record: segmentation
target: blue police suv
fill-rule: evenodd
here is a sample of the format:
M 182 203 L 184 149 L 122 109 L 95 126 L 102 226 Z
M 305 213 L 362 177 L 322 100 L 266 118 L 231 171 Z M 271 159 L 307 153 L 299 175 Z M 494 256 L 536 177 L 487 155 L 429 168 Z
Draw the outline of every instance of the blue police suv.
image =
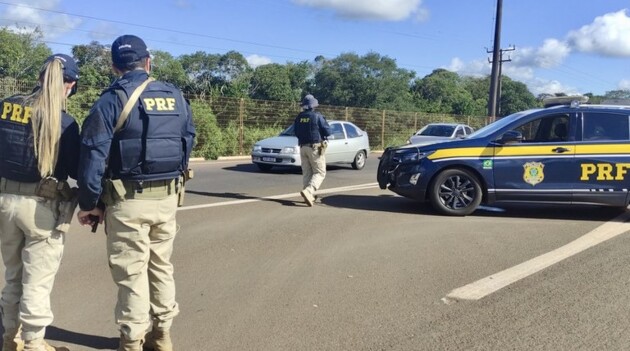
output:
M 465 139 L 420 146 L 409 145 L 385 149 L 379 164 L 377 178 L 380 189 L 388 189 L 402 196 L 428 202 L 441 214 L 461 216 L 468 215 L 475 211 L 481 203 L 487 204 L 506 202 L 517 203 L 576 204 L 628 207 L 630 199 L 630 106 L 604 105 L 588 105 L 583 97 L 562 97 L 545 101 L 546 107 L 519 112 L 500 119 L 475 132 Z

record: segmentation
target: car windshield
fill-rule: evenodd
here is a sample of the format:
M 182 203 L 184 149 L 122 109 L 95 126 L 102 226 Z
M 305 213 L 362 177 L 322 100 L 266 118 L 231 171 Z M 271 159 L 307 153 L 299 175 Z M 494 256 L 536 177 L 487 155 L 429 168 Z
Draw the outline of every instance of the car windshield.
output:
M 510 124 L 514 121 L 526 115 L 541 109 L 533 109 L 530 110 L 518 112 L 500 119 L 479 129 L 468 136 L 467 138 L 473 138 L 486 137 L 492 134 Z
M 427 125 L 418 132 L 417 135 L 427 136 L 431 136 L 450 137 L 453 133 L 455 126 L 441 125 Z
M 294 127 L 294 126 L 292 123 L 290 126 L 285 129 L 285 130 L 280 133 L 280 136 L 295 136 Z

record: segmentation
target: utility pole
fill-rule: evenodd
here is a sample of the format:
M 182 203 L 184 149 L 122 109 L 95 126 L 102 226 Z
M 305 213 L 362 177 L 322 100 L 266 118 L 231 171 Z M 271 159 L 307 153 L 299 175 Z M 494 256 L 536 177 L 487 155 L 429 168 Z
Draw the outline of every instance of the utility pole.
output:
M 488 117 L 487 122 L 490 123 L 496 119 L 497 109 L 497 91 L 499 79 L 500 51 L 500 35 L 501 27 L 502 5 L 502 0 L 497 0 L 497 7 L 496 12 L 495 27 L 493 48 L 492 69 L 491 74 L 489 95 L 488 104 Z
M 507 49 L 500 49 L 498 69 L 498 77 L 496 91 L 496 104 L 495 111 L 496 115 L 500 115 L 500 104 L 502 93 L 502 64 L 505 62 L 510 62 L 512 57 L 508 56 L 507 60 L 503 58 L 503 52 L 513 51 L 516 49 L 514 45 L 512 45 Z M 492 64 L 494 62 L 489 59 L 488 58 L 488 62 Z M 487 53 L 491 53 L 493 51 L 490 51 L 486 48 Z

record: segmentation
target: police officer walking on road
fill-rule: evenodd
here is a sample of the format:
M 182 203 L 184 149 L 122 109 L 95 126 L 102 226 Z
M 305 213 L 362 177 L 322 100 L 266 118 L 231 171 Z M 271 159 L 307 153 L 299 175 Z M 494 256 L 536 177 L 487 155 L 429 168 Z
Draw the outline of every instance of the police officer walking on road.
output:
M 149 78 L 151 59 L 144 41 L 137 36 L 123 35 L 114 41 L 111 48 L 113 69 L 121 77 L 104 91 L 92 108 L 82 127 L 81 138 L 81 159 L 79 167 L 79 221 L 84 225 L 94 225 L 104 220 L 107 237 L 107 253 L 112 277 L 118 288 L 118 298 L 115 310 L 115 319 L 120 331 L 120 342 L 118 350 L 139 351 L 143 348 L 161 351 L 173 350 L 170 332 L 173 318 L 180 312 L 175 297 L 175 284 L 172 265 L 170 261 L 177 230 L 176 214 L 195 134 L 190 106 L 176 86 Z
M 322 114 L 313 110 L 318 106 L 318 101 L 314 96 L 309 94 L 303 98 L 301 106 L 303 110 L 296 118 L 294 122 L 294 129 L 300 147 L 301 165 L 303 177 L 303 189 L 300 193 L 308 205 L 312 207 L 315 201 L 315 191 L 321 186 L 326 174 L 326 167 L 325 152 L 327 145 L 327 138 L 331 133 L 330 127 Z
M 67 348 L 50 346 L 44 340 L 46 328 L 54 321 L 50 303 L 50 295 L 64 250 L 65 235 L 69 222 L 65 224 L 60 222 L 72 216 L 77 203 L 73 201 L 73 192 L 66 181 L 68 177 L 76 178 L 79 158 L 79 128 L 77 122 L 65 112 L 66 98 L 76 91 L 79 69 L 73 58 L 57 53 L 46 60 L 40 72 L 39 84 L 30 95 L 16 95 L 1 101 L 0 130 L 0 246 L 5 269 L 5 283 L 0 301 L 0 306 L 4 330 L 2 350 L 33 350 L 40 351 L 67 350 Z

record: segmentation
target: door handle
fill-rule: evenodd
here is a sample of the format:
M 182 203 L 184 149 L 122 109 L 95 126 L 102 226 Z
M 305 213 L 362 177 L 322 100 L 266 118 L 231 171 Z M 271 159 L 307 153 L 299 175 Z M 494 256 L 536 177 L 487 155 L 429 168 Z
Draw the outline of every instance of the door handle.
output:
M 558 153 L 562 153 L 570 151 L 570 149 L 562 147 L 559 147 L 552 149 L 552 152 Z

